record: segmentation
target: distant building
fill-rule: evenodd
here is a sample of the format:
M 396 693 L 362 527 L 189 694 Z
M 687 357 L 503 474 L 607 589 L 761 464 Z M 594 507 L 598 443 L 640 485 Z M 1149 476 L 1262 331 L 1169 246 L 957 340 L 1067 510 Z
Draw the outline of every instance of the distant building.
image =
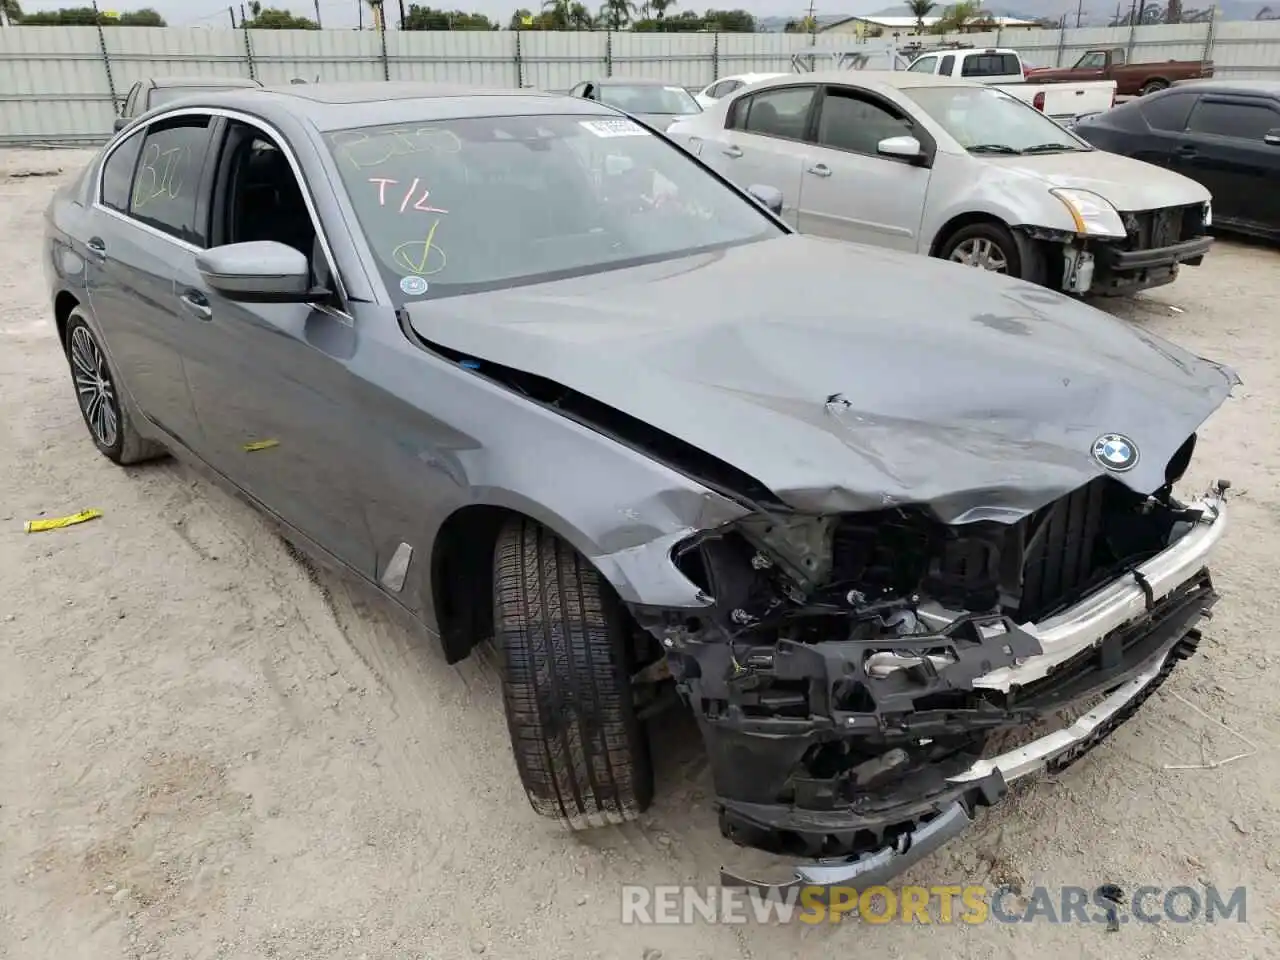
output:
M 851 35 L 861 38 L 871 36 L 915 35 L 920 21 L 915 17 L 907 15 L 872 15 L 848 17 L 820 27 L 818 32 Z M 988 16 L 984 21 L 992 24 L 1001 31 L 1041 29 L 1040 22 L 1005 16 Z M 926 33 L 943 18 L 939 16 L 921 17 Z

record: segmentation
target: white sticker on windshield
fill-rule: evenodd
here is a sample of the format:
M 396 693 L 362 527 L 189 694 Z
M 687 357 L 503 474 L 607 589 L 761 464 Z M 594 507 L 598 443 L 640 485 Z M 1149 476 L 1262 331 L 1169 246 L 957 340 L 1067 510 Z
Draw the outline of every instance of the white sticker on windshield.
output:
M 633 136 L 646 136 L 649 132 L 632 120 L 620 118 L 616 119 L 579 121 L 580 125 L 596 136 L 603 138 Z

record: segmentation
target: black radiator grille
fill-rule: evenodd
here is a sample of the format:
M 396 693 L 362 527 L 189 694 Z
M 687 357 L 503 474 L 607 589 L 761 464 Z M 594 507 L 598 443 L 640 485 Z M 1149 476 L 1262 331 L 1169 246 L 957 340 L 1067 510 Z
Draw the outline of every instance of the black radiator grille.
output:
M 1087 588 L 1105 565 L 1097 562 L 1099 535 L 1102 529 L 1103 508 L 1108 478 L 1098 478 L 1087 485 L 1053 502 L 1023 521 L 1027 546 L 1023 569 L 1023 583 L 1018 618 L 1024 621 L 1040 619 L 1064 603 L 1074 599 Z
M 1204 214 L 1203 205 L 1194 204 L 1154 210 L 1123 214 L 1128 237 L 1125 246 L 1132 250 L 1157 249 L 1202 236 L 1205 231 L 1203 219 Z

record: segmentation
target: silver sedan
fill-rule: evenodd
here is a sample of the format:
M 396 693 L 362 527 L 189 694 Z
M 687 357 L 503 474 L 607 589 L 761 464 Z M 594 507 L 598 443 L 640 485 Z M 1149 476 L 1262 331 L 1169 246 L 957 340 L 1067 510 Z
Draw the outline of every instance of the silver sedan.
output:
M 804 232 L 936 256 L 1075 293 L 1124 293 L 1173 281 L 1181 264 L 1199 264 L 1209 248 L 1209 192 L 1194 181 L 1162 168 L 1097 150 L 1016 97 L 986 85 L 914 72 L 835 72 L 795 75 L 754 84 L 717 102 L 703 114 L 677 121 L 666 132 L 736 183 L 766 183 L 783 191 L 785 219 Z

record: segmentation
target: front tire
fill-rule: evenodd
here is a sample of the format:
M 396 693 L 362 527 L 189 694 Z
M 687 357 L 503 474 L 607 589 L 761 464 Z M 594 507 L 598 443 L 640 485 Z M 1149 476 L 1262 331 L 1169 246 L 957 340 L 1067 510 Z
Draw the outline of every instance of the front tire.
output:
M 577 830 L 632 821 L 653 801 L 653 779 L 648 742 L 634 709 L 631 688 L 631 626 L 621 602 L 590 564 L 573 547 L 533 521 L 520 517 L 509 522 L 500 533 L 494 554 L 495 643 L 501 666 L 505 713 L 519 775 L 534 810 Z
M 937 255 L 943 259 L 992 272 L 1042 284 L 1045 280 L 1043 259 L 1030 242 L 1021 245 L 1011 231 L 1003 225 L 995 222 L 978 222 L 961 228 L 950 235 L 940 244 Z
M 1149 80 L 1149 81 L 1140 88 L 1139 92 L 1139 96 L 1143 96 L 1163 90 L 1169 87 L 1169 82 L 1158 79 Z
M 114 373 L 98 340 L 82 312 L 76 309 L 69 315 L 66 330 L 65 350 L 79 407 L 93 443 L 104 456 L 120 465 L 130 465 L 163 456 L 166 452 L 162 446 L 141 436 L 136 429 L 127 403 L 119 391 Z

